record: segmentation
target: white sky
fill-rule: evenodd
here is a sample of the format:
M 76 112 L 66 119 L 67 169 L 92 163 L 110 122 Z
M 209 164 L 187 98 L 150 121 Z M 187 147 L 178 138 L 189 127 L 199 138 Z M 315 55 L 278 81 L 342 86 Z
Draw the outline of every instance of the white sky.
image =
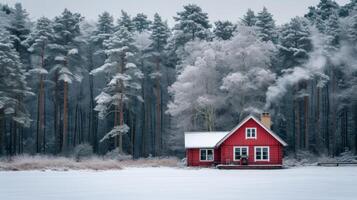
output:
M 235 22 L 243 16 L 248 8 L 250 8 L 256 12 L 261 10 L 264 5 L 274 16 L 274 18 L 278 24 L 287 23 L 292 17 L 301 16 L 307 12 L 309 6 L 317 5 L 320 0 L 0 0 L 0 3 L 12 5 L 16 2 L 22 3 L 24 8 L 30 13 L 30 19 L 36 19 L 42 16 L 52 18 L 62 12 L 64 8 L 81 13 L 87 19 L 92 20 L 96 20 L 97 16 L 104 11 L 108 11 L 117 18 L 120 14 L 120 10 L 123 9 L 133 16 L 137 13 L 142 12 L 146 14 L 151 18 L 156 11 L 165 19 L 167 19 L 170 25 L 174 24 L 173 16 L 175 16 L 177 11 L 181 11 L 184 4 L 193 3 L 201 6 L 204 11 L 208 13 L 211 22 L 218 20 L 224 20 L 226 19 Z M 347 4 L 351 0 L 335 0 L 341 5 Z

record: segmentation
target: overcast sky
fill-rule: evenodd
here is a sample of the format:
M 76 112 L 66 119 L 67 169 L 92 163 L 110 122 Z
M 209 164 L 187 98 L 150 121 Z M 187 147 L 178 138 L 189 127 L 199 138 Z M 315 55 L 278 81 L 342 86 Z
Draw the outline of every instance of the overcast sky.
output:
M 45 16 L 51 18 L 61 13 L 64 8 L 81 13 L 85 17 L 90 20 L 95 20 L 100 13 L 107 11 L 116 17 L 120 16 L 120 10 L 123 9 L 133 16 L 137 13 L 142 12 L 146 14 L 151 18 L 156 11 L 165 19 L 167 19 L 171 26 L 174 22 L 172 16 L 176 15 L 176 12 L 182 10 L 182 6 L 189 3 L 193 3 L 201 6 L 204 11 L 208 13 L 211 21 L 222 20 L 230 20 L 235 22 L 242 17 L 248 8 L 250 8 L 256 12 L 261 10 L 263 6 L 267 7 L 269 11 L 273 14 L 278 25 L 289 21 L 292 17 L 301 16 L 306 13 L 309 6 L 316 5 L 320 0 L 0 0 L 0 3 L 5 3 L 12 5 L 16 2 L 22 3 L 24 8 L 30 13 L 31 19 L 37 19 L 38 17 Z M 335 0 L 341 5 L 347 4 L 351 0 Z

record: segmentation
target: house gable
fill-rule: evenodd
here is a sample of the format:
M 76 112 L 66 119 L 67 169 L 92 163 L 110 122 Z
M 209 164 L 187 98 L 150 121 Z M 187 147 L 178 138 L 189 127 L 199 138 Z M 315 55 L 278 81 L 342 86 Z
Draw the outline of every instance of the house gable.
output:
M 287 147 L 287 143 L 269 129 L 265 127 L 262 123 L 253 116 L 248 116 L 223 138 L 216 144 L 216 148 L 217 147 L 223 144 L 226 145 L 276 145 L 280 144 Z M 246 137 L 246 128 L 256 128 L 256 138 L 248 139 Z

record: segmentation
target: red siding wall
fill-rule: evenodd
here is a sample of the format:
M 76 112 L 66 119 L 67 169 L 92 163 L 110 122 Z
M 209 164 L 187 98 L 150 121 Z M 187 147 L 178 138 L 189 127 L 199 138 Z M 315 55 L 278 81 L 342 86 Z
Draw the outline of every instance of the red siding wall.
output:
M 213 164 L 218 164 L 218 163 L 220 160 L 221 152 L 220 154 L 220 149 L 215 149 L 214 152 L 214 161 L 203 161 L 205 162 L 200 161 L 200 157 L 199 150 L 201 149 L 197 148 L 194 148 L 196 149 L 188 149 L 186 150 L 187 164 L 189 166 L 200 166 L 207 167 L 215 165 Z
M 243 125 L 234 133 L 222 143 L 220 147 L 221 151 L 221 163 L 224 164 L 233 162 L 233 150 L 234 146 L 249 146 L 248 155 L 248 165 L 251 164 L 257 165 L 258 164 L 282 164 L 282 145 L 262 127 L 252 119 L 250 119 Z M 270 146 L 270 161 L 260 161 L 254 162 L 254 146 Z M 248 127 L 253 127 L 257 128 L 257 139 L 245 139 L 245 129 Z

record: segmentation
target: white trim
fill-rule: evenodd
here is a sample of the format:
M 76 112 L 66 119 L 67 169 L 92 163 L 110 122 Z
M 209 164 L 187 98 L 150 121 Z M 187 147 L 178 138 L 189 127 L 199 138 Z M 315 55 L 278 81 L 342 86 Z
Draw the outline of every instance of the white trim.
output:
M 214 161 L 214 149 L 208 148 L 202 148 L 204 149 L 199 149 L 199 158 L 200 162 L 210 162 Z M 207 154 L 208 156 L 207 152 L 208 154 L 208 150 L 212 150 L 212 160 L 206 160 L 201 160 L 201 150 L 205 150 L 206 152 L 206 159 L 207 159 Z
M 254 160 L 255 162 L 259 161 L 260 163 L 260 161 L 265 162 L 269 162 L 270 160 L 270 146 L 255 146 L 254 149 Z M 261 152 L 261 159 L 257 160 L 256 157 L 256 151 L 257 153 L 256 149 L 258 148 L 262 148 L 260 149 L 267 148 L 268 150 L 268 159 L 263 159 L 263 149 Z
M 235 150 L 236 148 L 240 148 L 240 150 L 241 148 L 240 153 L 242 153 L 242 148 L 246 148 L 247 150 L 247 157 L 249 157 L 249 146 L 234 146 L 233 149 L 233 161 L 238 161 L 240 160 L 236 160 L 235 157 L 236 157 L 235 154 L 236 151 Z
M 245 130 L 245 139 L 257 139 L 257 128 L 255 127 L 247 127 Z M 254 130 L 255 133 L 253 138 L 251 135 L 250 137 L 247 136 L 248 130 Z M 251 133 L 252 135 L 252 132 Z
M 269 129 L 265 127 L 262 123 L 253 116 L 251 115 L 250 115 L 247 117 L 242 121 L 234 128 L 223 138 L 217 143 L 215 147 L 217 147 L 219 146 L 228 138 L 234 133 L 243 125 L 249 120 L 252 119 L 256 122 L 263 128 L 272 136 L 277 140 L 284 146 L 288 146 L 288 144 L 277 135 Z

